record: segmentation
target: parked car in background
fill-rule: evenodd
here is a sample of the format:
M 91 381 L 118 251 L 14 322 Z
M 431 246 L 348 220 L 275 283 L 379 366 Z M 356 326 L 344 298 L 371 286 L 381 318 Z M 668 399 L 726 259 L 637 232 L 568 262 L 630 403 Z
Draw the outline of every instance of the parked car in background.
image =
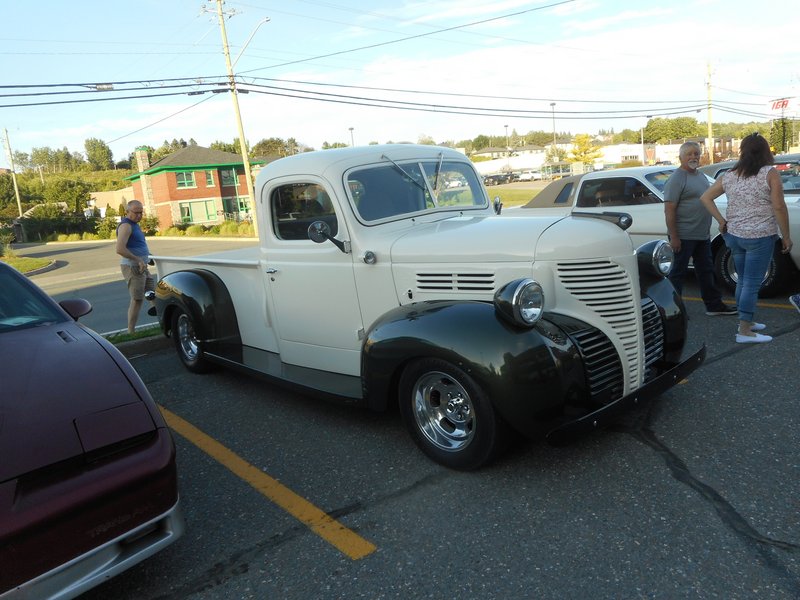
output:
M 615 169 L 571 176 L 552 182 L 528 203 L 519 209 L 503 211 L 504 215 L 529 214 L 529 209 L 536 209 L 538 214 L 566 214 L 572 212 L 624 212 L 633 216 L 633 223 L 628 231 L 637 246 L 653 239 L 668 239 L 663 204 L 663 186 L 676 167 L 664 166 L 650 166 Z M 790 255 L 782 255 L 778 241 L 769 269 L 764 278 L 760 294 L 764 297 L 774 296 L 782 292 L 796 278 L 800 261 L 800 246 L 793 249 Z M 716 276 L 730 289 L 734 289 L 738 278 L 731 255 L 714 222 L 712 220 L 711 237 Z M 792 238 L 800 240 L 800 190 L 785 188 Z M 720 174 L 731 167 L 736 161 L 729 161 L 730 165 L 720 163 L 713 172 Z M 724 214 L 727 201 L 724 195 L 716 201 L 720 209 Z M 708 173 L 708 167 L 702 167 L 703 172 Z M 791 164 L 786 161 L 777 164 L 786 165 Z
M 86 300 L 65 300 L 58 304 L 27 278 L 0 261 L 0 360 L 3 390 L 0 400 L 0 598 L 73 598 L 147 558 L 176 540 L 183 532 L 184 524 L 179 505 L 174 442 L 163 418 L 141 379 L 123 355 L 101 336 L 76 321 L 92 309 Z
M 510 183 L 512 179 L 510 173 L 498 173 L 484 176 L 483 181 L 486 186 L 503 184 Z
M 533 170 L 528 170 L 524 171 L 518 172 L 517 179 L 521 181 L 527 181 L 542 180 L 542 176 L 541 172 Z
M 782 180 L 785 198 L 787 202 L 795 202 L 800 200 L 800 154 L 785 154 L 781 155 L 776 155 L 774 166 L 779 172 Z M 737 160 L 729 160 L 700 167 L 699 170 L 713 179 L 717 179 L 721 175 L 730 170 L 736 165 Z

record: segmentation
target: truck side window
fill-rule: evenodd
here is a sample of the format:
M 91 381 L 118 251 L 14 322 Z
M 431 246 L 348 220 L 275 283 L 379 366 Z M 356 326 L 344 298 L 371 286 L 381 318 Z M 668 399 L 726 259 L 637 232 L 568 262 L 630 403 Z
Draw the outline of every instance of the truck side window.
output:
M 329 196 L 323 187 L 317 184 L 309 183 L 294 183 L 280 186 L 272 190 L 270 197 L 270 208 L 272 220 L 273 232 L 278 239 L 285 240 L 308 240 L 308 227 L 315 221 L 321 220 L 327 222 L 331 229 L 331 235 L 335 236 L 338 231 L 338 221 Z

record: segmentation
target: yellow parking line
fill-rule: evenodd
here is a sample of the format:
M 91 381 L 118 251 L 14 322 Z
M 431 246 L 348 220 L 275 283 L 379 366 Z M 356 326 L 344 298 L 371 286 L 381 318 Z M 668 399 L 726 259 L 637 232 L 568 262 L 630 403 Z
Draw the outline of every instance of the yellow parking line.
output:
M 159 407 L 168 425 L 175 431 L 226 467 L 284 510 L 303 523 L 318 535 L 353 560 L 358 560 L 372 553 L 377 547 L 340 523 L 312 504 L 236 454 L 191 424 L 162 406 Z
M 794 306 L 788 303 L 779 303 L 758 301 L 757 306 L 761 308 L 776 308 L 785 309 L 796 310 Z M 684 296 L 683 299 L 685 301 L 702 302 L 702 298 L 698 297 Z M 723 302 L 727 299 L 723 298 Z M 729 301 L 733 301 L 732 297 Z

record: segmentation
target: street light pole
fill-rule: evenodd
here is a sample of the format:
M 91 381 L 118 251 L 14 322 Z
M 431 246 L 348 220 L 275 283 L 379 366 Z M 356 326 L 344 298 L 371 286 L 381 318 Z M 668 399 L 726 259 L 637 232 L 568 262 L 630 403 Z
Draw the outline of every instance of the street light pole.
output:
M 646 161 L 645 147 L 644 143 L 643 130 L 646 125 L 646 124 L 640 127 L 641 144 L 642 158 L 642 164 L 643 166 L 647 164 Z M 648 124 L 651 117 L 651 115 L 647 115 Z
M 351 140 L 351 147 L 354 147 L 354 137 L 353 132 L 354 128 L 353 127 L 349 127 L 349 129 Z
M 13 158 L 13 154 L 8 135 L 7 129 L 4 128 L 4 132 L 5 144 L 12 177 L 13 186 L 18 207 L 19 217 L 23 217 L 20 195 L 15 172 L 15 166 Z
M 505 129 L 506 144 L 507 162 L 507 170 L 511 171 L 510 170 L 510 156 L 511 152 L 509 142 L 508 129 L 508 125 L 504 125 Z
M 553 133 L 553 149 L 554 153 L 557 145 L 556 136 L 555 115 L 554 108 L 556 104 L 555 102 L 551 102 L 550 104 L 552 113 Z
M 254 188 L 247 147 L 238 100 L 238 93 L 236 87 L 236 83 L 231 60 L 222 7 L 224 0 L 217 0 L 217 12 L 221 33 L 224 52 L 235 116 L 239 135 L 240 149 L 242 157 L 251 217 L 255 234 L 258 238 L 257 215 L 257 205 L 255 197 Z

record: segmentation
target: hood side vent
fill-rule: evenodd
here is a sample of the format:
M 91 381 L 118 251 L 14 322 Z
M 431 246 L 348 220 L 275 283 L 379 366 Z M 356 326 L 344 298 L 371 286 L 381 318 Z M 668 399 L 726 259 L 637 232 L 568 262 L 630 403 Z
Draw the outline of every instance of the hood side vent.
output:
M 474 292 L 494 292 L 495 286 L 495 278 L 493 273 L 457 273 L 427 272 L 417 274 L 416 279 L 417 289 L 421 291 L 451 291 Z
M 57 331 L 57 334 L 64 342 L 69 343 L 76 342 L 77 340 L 71 334 L 66 331 L 60 330 L 61 331 Z

